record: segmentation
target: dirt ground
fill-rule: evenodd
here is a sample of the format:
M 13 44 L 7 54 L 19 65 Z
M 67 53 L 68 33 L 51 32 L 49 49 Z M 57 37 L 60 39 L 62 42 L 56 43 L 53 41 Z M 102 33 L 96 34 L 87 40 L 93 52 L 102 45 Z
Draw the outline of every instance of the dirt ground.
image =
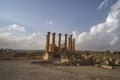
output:
M 97 67 L 89 66 L 61 66 L 49 65 L 51 64 L 47 65 L 33 64 L 30 63 L 33 61 L 29 60 L 0 60 L 0 80 L 120 80 L 120 69 L 106 69 Z

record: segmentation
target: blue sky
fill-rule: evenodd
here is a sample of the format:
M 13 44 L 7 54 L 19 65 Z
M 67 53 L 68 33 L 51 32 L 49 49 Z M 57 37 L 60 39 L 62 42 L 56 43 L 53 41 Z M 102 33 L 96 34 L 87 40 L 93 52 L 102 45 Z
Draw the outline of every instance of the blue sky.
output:
M 90 48 L 86 47 L 85 48 L 84 41 L 81 45 L 81 41 L 80 43 L 79 38 L 83 39 L 82 38 L 84 37 L 80 37 L 84 32 L 91 35 L 91 29 L 95 26 L 96 26 L 95 29 L 97 29 L 99 24 L 108 24 L 107 19 L 108 18 L 112 15 L 109 15 L 113 12 L 114 12 L 112 8 L 113 6 L 115 9 L 114 5 L 117 5 L 119 9 L 117 2 L 119 3 L 119 0 L 0 0 L 0 29 L 2 37 L 5 35 L 15 37 L 15 36 L 19 36 L 20 40 L 27 36 L 28 37 L 39 35 L 41 34 L 41 36 L 46 34 L 48 31 L 53 32 L 59 33 L 60 32 L 64 34 L 65 33 L 70 34 L 72 33 L 75 37 L 76 35 L 76 43 L 78 42 L 81 46 L 83 44 L 83 46 L 78 48 L 79 49 L 88 49 Z M 105 48 L 108 48 L 112 45 L 108 45 L 111 43 L 104 45 L 108 47 Z M 92 42 L 88 42 L 93 39 L 89 38 L 91 39 L 87 42 L 90 43 Z M 111 42 L 114 37 L 109 39 L 111 39 Z M 1 47 L 8 47 L 6 46 L 0 46 Z M 6 34 L 6 33 L 10 33 L 11 34 Z M 26 39 L 30 39 L 32 38 L 28 38 Z M 35 39 L 33 42 L 36 41 Z M 13 49 L 15 46 L 14 44 Z M 103 25 L 102 25 L 102 26 L 106 27 Z M 99 50 L 99 48 L 96 49 Z M 4 35 L 2 34 L 5 33 Z M 2 44 L 3 44 L 3 42 L 1 43 Z M 4 42 L 5 43 L 6 45 L 6 42 Z
M 0 23 L 1 21 L 0 25 L 1 27 L 4 26 L 12 24 L 17 24 L 21 26 L 25 26 L 26 29 L 30 32 L 40 32 L 45 33 L 48 31 L 55 32 L 70 33 L 75 30 L 77 30 L 79 33 L 84 31 L 88 31 L 90 27 L 95 25 L 101 22 L 104 22 L 108 14 L 107 13 L 111 4 L 113 4 L 115 1 L 114 2 L 111 0 L 112 3 L 107 7 L 104 9 L 99 10 L 97 9 L 102 0 L 64 0 L 0 0 Z M 52 20 L 52 24 L 48 23 Z

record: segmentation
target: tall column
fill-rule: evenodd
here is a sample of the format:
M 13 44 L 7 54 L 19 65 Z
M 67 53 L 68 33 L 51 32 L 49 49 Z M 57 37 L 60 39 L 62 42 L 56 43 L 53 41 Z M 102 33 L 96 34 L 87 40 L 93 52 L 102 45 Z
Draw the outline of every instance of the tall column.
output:
M 61 33 L 59 33 L 59 37 L 58 46 L 58 51 L 61 52 Z
M 72 51 L 75 52 L 75 39 L 73 39 L 72 47 Z
M 72 35 L 70 35 L 70 52 L 72 52 Z
M 68 50 L 70 53 L 70 37 L 68 37 Z
M 65 51 L 67 51 L 67 34 L 65 34 Z
M 55 33 L 53 33 L 52 36 L 52 52 L 55 52 Z
M 49 49 L 48 42 L 48 35 L 46 35 L 46 52 L 48 52 L 48 47 Z
M 46 52 L 49 52 L 49 48 L 50 38 L 50 32 L 48 32 L 48 34 L 46 36 Z

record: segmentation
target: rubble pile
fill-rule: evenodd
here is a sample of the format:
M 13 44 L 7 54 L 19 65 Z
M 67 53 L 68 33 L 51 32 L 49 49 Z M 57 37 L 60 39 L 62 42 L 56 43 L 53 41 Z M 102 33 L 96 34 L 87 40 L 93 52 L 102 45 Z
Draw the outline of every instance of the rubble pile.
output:
M 96 58 L 95 60 L 94 56 L 90 55 L 84 55 L 78 54 L 74 54 L 69 60 L 69 65 L 73 65 L 78 66 L 80 65 L 81 66 L 94 65 L 96 64 Z
M 116 66 L 120 66 L 120 59 L 111 58 L 110 56 L 110 58 L 106 58 L 99 60 L 100 61 L 96 64 L 94 65 L 97 67 L 101 67 L 111 69 Z
M 64 65 L 78 66 L 92 66 L 101 67 L 105 67 L 105 69 L 107 65 L 108 68 L 111 68 L 111 66 L 120 66 L 120 59 L 110 58 L 112 57 L 108 58 L 104 58 L 106 57 L 100 58 L 96 57 L 90 54 L 85 55 L 87 54 L 75 54 L 73 55 L 72 56 L 68 58 L 68 61 L 64 63 Z M 63 62 L 61 63 L 63 64 Z
M 114 66 L 115 64 L 116 59 L 112 58 L 108 58 L 108 59 L 104 61 L 104 64 L 110 66 Z
M 110 58 L 104 62 L 106 63 L 104 64 L 111 66 L 120 66 L 120 59 Z
M 116 66 L 120 66 L 120 59 L 116 59 L 115 64 Z

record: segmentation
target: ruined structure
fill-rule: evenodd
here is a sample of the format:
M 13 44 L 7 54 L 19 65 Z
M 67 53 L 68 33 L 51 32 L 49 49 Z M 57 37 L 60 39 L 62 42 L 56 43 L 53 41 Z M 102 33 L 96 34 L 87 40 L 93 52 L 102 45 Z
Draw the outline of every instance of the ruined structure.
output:
M 57 39 L 55 39 L 56 37 L 56 33 L 52 33 L 52 37 L 50 32 L 48 32 L 46 36 L 46 51 L 43 56 L 43 60 L 44 58 L 43 62 L 40 63 L 54 63 L 56 65 L 65 65 L 80 66 L 93 66 L 106 68 L 111 69 L 115 66 L 120 66 L 120 57 L 117 57 L 118 55 L 118 53 L 115 59 L 115 56 L 113 57 L 112 58 L 113 54 L 111 53 L 112 54 L 103 52 L 102 53 L 91 51 L 93 52 L 83 51 L 78 52 L 76 51 L 75 53 L 75 40 L 72 35 L 69 35 L 65 34 L 64 37 L 64 41 L 62 41 L 62 34 L 60 33 L 59 32 L 58 36 L 58 41 L 56 41 Z M 108 56 L 105 55 L 107 54 Z M 110 56 L 111 55 L 111 58 Z
M 51 61 L 56 58 L 61 58 L 61 55 L 63 57 L 62 55 L 64 54 L 64 58 L 66 54 L 66 56 L 69 54 L 73 54 L 75 51 L 75 39 L 72 38 L 72 35 L 69 36 L 69 38 L 67 34 L 63 35 L 65 36 L 64 41 L 64 43 L 61 42 L 61 38 L 62 34 L 60 32 L 58 35 L 58 45 L 54 44 L 57 43 L 54 41 L 56 41 L 55 37 L 56 39 L 56 33 L 52 33 L 52 39 L 52 43 L 50 43 L 50 36 L 51 38 L 50 34 L 51 34 L 49 31 L 46 36 L 46 51 L 43 57 L 44 60 L 51 60 Z

